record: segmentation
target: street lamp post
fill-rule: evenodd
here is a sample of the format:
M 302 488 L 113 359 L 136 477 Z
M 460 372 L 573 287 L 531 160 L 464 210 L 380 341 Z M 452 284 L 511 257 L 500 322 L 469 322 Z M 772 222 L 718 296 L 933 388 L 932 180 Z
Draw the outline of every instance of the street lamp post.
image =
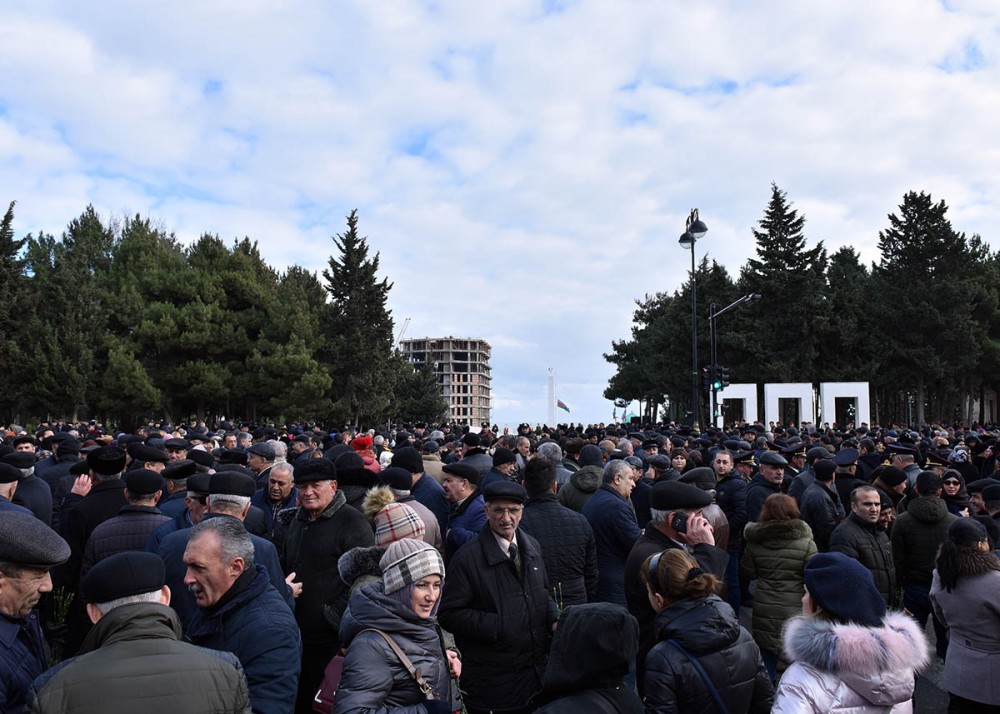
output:
M 698 394 L 699 371 L 697 353 L 696 290 L 695 253 L 695 243 L 707 233 L 707 225 L 699 219 L 698 208 L 691 210 L 685 225 L 685 231 L 680 237 L 678 242 L 681 246 L 690 247 L 691 257 L 691 275 L 690 279 L 691 297 L 691 329 L 692 333 L 691 344 L 692 359 L 691 378 L 691 406 L 690 411 L 692 420 L 700 423 L 700 402 Z
M 730 310 L 743 305 L 749 305 L 759 300 L 761 296 L 757 293 L 752 293 L 742 297 L 720 310 L 716 310 L 716 304 L 710 303 L 710 337 L 711 361 L 710 372 L 713 381 L 710 391 L 710 400 L 711 420 L 714 427 L 722 426 L 718 422 L 716 415 L 716 405 L 717 395 L 716 382 L 719 372 L 719 366 L 717 360 L 717 318 Z

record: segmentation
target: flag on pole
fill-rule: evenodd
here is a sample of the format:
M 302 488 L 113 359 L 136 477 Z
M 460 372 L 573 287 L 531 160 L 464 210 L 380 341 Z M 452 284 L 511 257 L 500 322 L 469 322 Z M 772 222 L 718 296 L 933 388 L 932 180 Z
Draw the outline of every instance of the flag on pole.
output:
M 563 402 L 561 400 L 557 400 L 556 405 L 559 408 L 565 410 L 569 414 L 570 410 L 568 406 Z

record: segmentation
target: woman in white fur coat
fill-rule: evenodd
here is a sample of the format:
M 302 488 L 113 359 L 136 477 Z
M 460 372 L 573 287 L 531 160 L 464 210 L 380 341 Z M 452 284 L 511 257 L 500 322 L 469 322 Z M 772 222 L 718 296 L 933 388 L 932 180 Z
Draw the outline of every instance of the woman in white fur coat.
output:
M 929 651 L 925 637 L 913 619 L 901 613 L 886 614 L 885 602 L 875 586 L 871 573 L 854 559 L 839 553 L 822 553 L 813 557 L 804 569 L 806 591 L 803 600 L 803 615 L 788 621 L 783 632 L 784 657 L 794 663 L 785 671 L 778 685 L 772 714 L 841 714 L 885 713 L 906 714 L 911 713 L 915 673 L 928 663 Z

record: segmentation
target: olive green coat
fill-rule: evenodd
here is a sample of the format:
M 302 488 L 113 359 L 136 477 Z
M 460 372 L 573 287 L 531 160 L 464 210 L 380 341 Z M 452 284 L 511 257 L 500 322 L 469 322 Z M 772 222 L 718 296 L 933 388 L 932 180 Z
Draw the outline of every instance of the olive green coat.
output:
M 810 527 L 800 519 L 780 521 L 752 522 L 747 524 L 744 535 L 746 545 L 742 560 L 745 575 L 758 580 L 753 604 L 752 625 L 754 639 L 761 648 L 777 653 L 781 652 L 781 631 L 786 620 L 801 613 L 804 590 L 803 570 L 806 563 L 817 551 Z

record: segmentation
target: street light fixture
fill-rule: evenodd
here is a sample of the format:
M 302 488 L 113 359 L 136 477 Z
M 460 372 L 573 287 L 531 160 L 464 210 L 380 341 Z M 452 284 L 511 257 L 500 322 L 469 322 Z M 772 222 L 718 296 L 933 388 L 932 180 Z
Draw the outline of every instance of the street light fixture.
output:
M 710 303 L 710 334 L 711 356 L 710 374 L 713 382 L 710 391 L 710 400 L 711 420 L 714 427 L 722 426 L 717 422 L 716 411 L 717 388 L 715 383 L 719 381 L 719 366 L 717 360 L 717 318 L 727 312 L 740 306 L 752 304 L 760 300 L 761 295 L 757 293 L 752 293 L 742 297 L 720 310 L 716 310 L 715 303 Z
M 690 248 L 691 254 L 691 273 L 690 277 L 691 289 L 691 350 L 692 354 L 691 385 L 692 391 L 690 412 L 692 422 L 700 422 L 700 402 L 699 398 L 698 375 L 696 306 L 695 245 L 698 240 L 705 236 L 708 230 L 706 224 L 699 219 L 698 208 L 693 208 L 686 221 L 685 231 L 680 237 L 678 242 L 681 246 Z

